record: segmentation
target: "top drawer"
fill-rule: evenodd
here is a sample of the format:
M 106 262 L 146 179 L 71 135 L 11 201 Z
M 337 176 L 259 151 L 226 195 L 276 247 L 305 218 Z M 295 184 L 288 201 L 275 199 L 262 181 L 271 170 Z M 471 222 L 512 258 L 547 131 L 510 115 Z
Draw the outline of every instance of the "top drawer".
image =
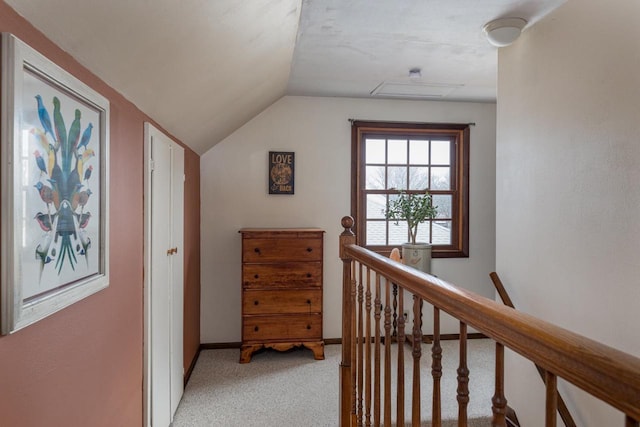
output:
M 322 261 L 322 239 L 314 238 L 251 238 L 243 237 L 243 248 L 242 261 L 246 263 L 278 262 L 281 261 Z

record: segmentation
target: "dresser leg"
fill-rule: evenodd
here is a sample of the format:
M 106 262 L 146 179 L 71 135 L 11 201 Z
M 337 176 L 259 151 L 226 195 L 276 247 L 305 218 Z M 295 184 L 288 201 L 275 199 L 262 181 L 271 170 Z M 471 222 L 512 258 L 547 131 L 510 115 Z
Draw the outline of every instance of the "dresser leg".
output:
M 264 345 L 262 344 L 257 344 L 253 345 L 242 345 L 240 349 L 241 353 L 240 354 L 240 358 L 239 363 L 249 363 L 251 360 L 252 354 L 256 351 L 264 347 Z
M 318 342 L 305 342 L 303 345 L 312 351 L 314 355 L 315 360 L 323 360 L 325 359 L 324 354 L 324 344 L 323 340 Z

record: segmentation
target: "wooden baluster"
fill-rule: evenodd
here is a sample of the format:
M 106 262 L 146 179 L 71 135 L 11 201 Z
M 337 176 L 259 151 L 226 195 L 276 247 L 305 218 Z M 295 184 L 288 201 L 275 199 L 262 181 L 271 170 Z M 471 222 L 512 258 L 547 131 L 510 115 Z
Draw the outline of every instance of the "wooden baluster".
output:
M 404 297 L 404 290 L 400 286 L 399 293 L 399 311 L 401 314 L 398 321 L 397 350 L 398 352 L 397 379 L 397 426 L 404 426 L 405 421 L 404 408 L 405 401 L 404 400 L 405 383 L 404 376 L 405 372 L 404 357 L 405 329 L 404 304 L 403 305 Z
M 413 348 L 412 352 L 413 360 L 413 372 L 412 395 L 412 427 L 419 427 L 420 425 L 421 412 L 420 403 L 420 367 L 421 349 L 422 335 L 420 314 L 421 316 L 421 299 L 415 295 L 413 295 Z
M 352 316 L 351 323 L 351 334 L 352 338 L 351 347 L 351 373 L 352 395 L 352 407 L 351 411 L 352 415 L 353 425 L 357 425 L 357 353 L 357 343 L 359 339 L 356 332 L 357 328 L 357 321 L 356 323 L 357 315 L 356 297 L 357 291 L 357 272 L 356 263 L 354 263 L 352 276 L 354 279 L 351 288 L 351 306 L 353 307 L 351 315 Z
M 380 351 L 381 340 L 380 333 L 381 305 L 380 288 L 380 275 L 376 273 L 375 295 L 374 304 L 375 332 L 374 355 L 374 425 L 379 427 L 381 419 L 380 400 L 381 371 L 380 360 L 381 356 Z
M 394 283 L 393 286 L 393 332 L 392 336 L 397 338 L 398 316 L 397 306 L 398 298 L 397 300 L 398 290 L 398 285 Z M 389 258 L 394 261 L 401 263 L 401 259 L 400 252 L 398 248 L 393 248 L 390 254 Z M 402 309 L 400 309 L 400 317 L 404 316 Z
M 398 313 L 397 309 L 398 303 L 397 298 L 398 292 L 398 288 L 397 284 L 394 283 L 392 286 L 393 302 L 393 318 L 392 327 L 393 325 L 392 335 L 393 337 L 397 337 L 397 327 Z
M 459 366 L 457 370 L 457 378 L 458 382 L 457 395 L 457 400 L 459 405 L 458 412 L 458 427 L 466 427 L 468 422 L 467 408 L 469 401 L 469 390 L 468 386 L 469 380 L 469 370 L 467 364 L 467 325 L 460 321 L 460 331 Z
M 352 400 L 351 349 L 353 344 L 351 323 L 353 306 L 351 301 L 352 289 L 355 285 L 352 276 L 352 259 L 348 258 L 344 252 L 346 246 L 355 244 L 355 236 L 351 230 L 353 226 L 354 222 L 353 218 L 347 216 L 342 218 L 341 223 L 344 229 L 339 238 L 339 254 L 343 264 L 342 325 L 342 350 L 340 368 L 340 427 L 349 427 L 353 425 L 352 410 Z
M 364 348 L 364 330 L 363 332 L 364 324 L 364 312 L 363 308 L 364 300 L 363 265 L 359 263 L 358 287 L 357 291 L 358 309 L 358 326 L 357 339 L 358 347 L 357 351 L 358 355 L 357 360 L 357 391 L 358 395 L 357 422 L 357 426 L 359 427 L 363 425 L 363 392 Z
M 557 376 L 552 373 L 548 371 L 545 371 L 546 398 L 545 421 L 545 427 L 556 427 L 557 421 Z
M 636 420 L 630 416 L 627 415 L 625 418 L 625 427 L 640 427 L 640 423 Z
M 385 307 L 384 311 L 385 315 L 384 327 L 385 331 L 385 352 L 384 375 L 384 426 L 391 426 L 391 347 L 392 343 L 391 336 L 391 285 L 390 281 L 385 278 Z
M 433 382 L 432 405 L 432 423 L 433 427 L 440 427 L 442 422 L 441 417 L 441 388 L 442 366 L 442 350 L 440 342 L 440 310 L 436 307 L 433 308 L 434 322 L 432 352 L 432 374 Z
M 371 391 L 372 387 L 371 350 L 371 310 L 372 306 L 371 295 L 371 282 L 370 269 L 367 267 L 366 290 L 366 333 L 365 357 L 366 361 L 365 366 L 365 426 L 371 426 Z
M 506 416 L 505 418 L 507 401 L 504 394 L 504 347 L 501 343 L 496 343 L 496 360 L 495 383 L 495 393 L 492 399 L 493 406 L 492 407 L 493 414 L 492 427 L 506 427 Z
M 423 312 L 424 300 L 420 299 L 420 313 L 419 317 L 420 323 L 419 322 L 420 328 L 421 332 L 422 331 L 423 325 Z M 423 340 L 424 341 L 426 337 L 426 341 L 428 344 L 429 340 L 428 335 L 426 336 L 422 335 L 421 340 Z

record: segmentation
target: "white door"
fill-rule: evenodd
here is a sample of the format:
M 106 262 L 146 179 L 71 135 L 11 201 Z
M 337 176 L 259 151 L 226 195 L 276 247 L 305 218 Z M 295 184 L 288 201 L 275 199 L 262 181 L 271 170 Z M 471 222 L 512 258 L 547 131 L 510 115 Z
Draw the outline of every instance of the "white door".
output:
M 145 154 L 147 161 L 145 196 L 145 219 L 146 223 L 145 254 L 145 405 L 146 426 L 169 427 L 183 392 L 183 222 L 184 186 L 184 150 L 150 124 L 145 124 Z

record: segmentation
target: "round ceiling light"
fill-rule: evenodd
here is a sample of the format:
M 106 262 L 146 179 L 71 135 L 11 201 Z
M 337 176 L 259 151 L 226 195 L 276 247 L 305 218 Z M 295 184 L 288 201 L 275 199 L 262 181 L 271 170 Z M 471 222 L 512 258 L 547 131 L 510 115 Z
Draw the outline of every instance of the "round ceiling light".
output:
M 527 23 L 527 21 L 521 18 L 500 18 L 487 23 L 483 28 L 484 32 L 485 32 L 490 43 L 497 47 L 504 47 L 509 45 L 515 41 L 520 35 L 522 30 Z

